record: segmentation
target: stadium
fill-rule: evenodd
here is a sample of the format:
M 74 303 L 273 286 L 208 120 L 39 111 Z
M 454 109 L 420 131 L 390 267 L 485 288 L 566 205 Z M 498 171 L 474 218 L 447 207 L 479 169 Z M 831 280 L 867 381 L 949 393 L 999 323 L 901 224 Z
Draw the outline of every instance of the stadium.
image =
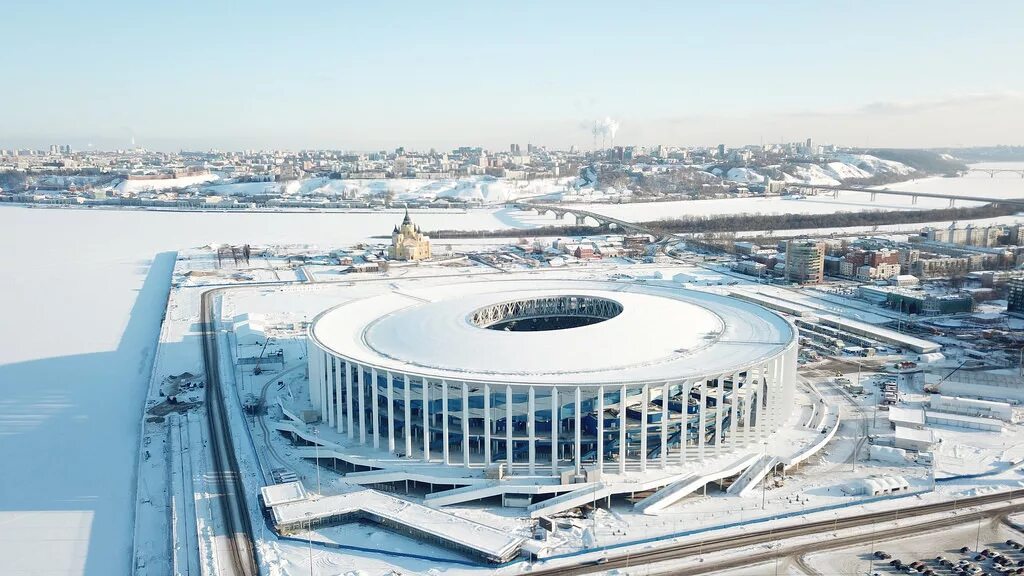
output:
M 626 475 L 696 464 L 733 452 L 755 450 L 788 419 L 793 404 L 798 333 L 789 321 L 759 305 L 713 293 L 653 282 L 530 279 L 470 282 L 400 291 L 348 301 L 316 315 L 309 328 L 309 399 L 325 425 L 344 435 L 364 456 L 371 447 L 391 461 L 427 463 L 508 477 L 588 477 L 592 474 Z

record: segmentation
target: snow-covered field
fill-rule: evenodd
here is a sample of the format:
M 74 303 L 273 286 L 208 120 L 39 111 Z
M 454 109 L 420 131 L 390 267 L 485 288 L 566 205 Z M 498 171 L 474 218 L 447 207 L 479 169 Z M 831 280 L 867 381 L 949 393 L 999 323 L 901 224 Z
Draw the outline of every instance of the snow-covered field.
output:
M 135 465 L 142 407 L 175 250 L 217 242 L 337 245 L 361 241 L 372 235 L 388 234 L 402 213 L 324 214 L 213 213 L 110 210 L 75 210 L 4 207 L 0 209 L 0 236 L 6 249 L 0 255 L 0 265 L 6 272 L 0 308 L 4 329 L 0 331 L 0 457 L 5 475 L 0 485 L 0 574 L 127 574 L 130 567 Z M 443 214 L 413 215 L 423 228 L 494 229 L 522 225 L 509 211 L 485 210 Z

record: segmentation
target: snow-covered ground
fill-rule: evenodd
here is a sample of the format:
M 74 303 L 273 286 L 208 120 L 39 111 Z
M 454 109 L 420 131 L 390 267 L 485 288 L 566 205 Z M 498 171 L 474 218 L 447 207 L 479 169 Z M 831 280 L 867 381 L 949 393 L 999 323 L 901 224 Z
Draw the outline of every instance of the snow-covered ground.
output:
M 203 174 L 205 175 L 187 176 L 178 178 L 164 179 L 154 179 L 124 180 L 115 185 L 112 191 L 119 195 L 131 195 L 149 191 L 156 191 L 183 188 L 218 180 L 219 176 L 212 174 Z
M 218 242 L 341 245 L 388 233 L 402 215 L 396 212 L 349 214 L 196 213 L 135 210 L 74 210 L 0 207 L 0 230 L 6 249 L 0 256 L 0 264 L 7 273 L 0 310 L 6 329 L 0 331 L 0 458 L 7 474 L 0 490 L 0 574 L 37 574 L 43 565 L 52 574 L 124 574 L 130 569 L 134 481 L 141 412 L 175 250 Z M 503 209 L 413 216 L 424 229 L 490 229 L 534 226 L 552 220 Z M 1024 196 L 1024 179 L 973 175 L 958 179 L 930 179 L 899 184 L 899 188 L 960 192 L 971 189 L 982 195 Z M 738 203 L 719 207 L 720 211 L 741 211 Z M 658 212 L 663 216 L 665 204 L 646 204 Z M 600 205 L 598 212 L 627 207 Z M 305 550 L 295 547 L 296 565 Z M 678 210 L 700 205 L 684 201 Z M 800 205 L 806 201 L 775 201 Z
M 389 234 L 402 213 L 345 214 L 189 213 L 128 210 L 77 210 L 1 207 L 0 233 L 5 249 L 0 255 L 0 266 L 7 273 L 0 302 L 0 313 L 5 329 L 0 330 L 0 458 L 6 475 L 0 486 L 0 574 L 37 574 L 44 565 L 50 574 L 127 574 L 130 567 L 136 460 L 141 412 L 175 250 L 219 242 L 341 245 L 363 241 L 372 235 Z M 511 211 L 480 210 L 460 213 L 412 215 L 423 228 L 494 229 L 522 225 Z

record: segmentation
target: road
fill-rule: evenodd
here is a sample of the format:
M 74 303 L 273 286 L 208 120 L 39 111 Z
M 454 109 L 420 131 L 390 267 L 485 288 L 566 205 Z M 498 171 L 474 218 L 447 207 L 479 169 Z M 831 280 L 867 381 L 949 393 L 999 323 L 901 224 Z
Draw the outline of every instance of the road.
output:
M 785 539 L 803 536 L 813 536 L 850 528 L 874 525 L 878 523 L 962 509 L 973 506 L 991 504 L 1007 501 L 1007 505 L 982 513 L 987 516 L 1010 511 L 1020 511 L 1021 503 L 1008 503 L 1011 499 L 1024 497 L 1024 489 L 966 498 L 951 502 L 942 502 L 826 520 L 806 522 L 786 527 L 762 529 L 750 532 L 716 537 L 701 541 L 689 541 L 642 551 L 617 550 L 609 552 L 607 562 L 599 566 L 594 563 L 572 567 L 562 566 L 547 568 L 541 563 L 536 564 L 530 574 L 535 575 L 583 575 L 618 568 L 636 567 L 653 563 L 699 556 L 709 553 L 737 549 L 750 546 L 767 545 L 771 547 Z M 815 550 L 840 547 L 873 539 L 879 541 L 915 534 L 928 530 L 977 520 L 979 514 L 959 515 L 881 531 L 871 534 L 863 534 L 804 545 L 785 554 L 803 554 Z M 773 560 L 782 552 L 774 549 L 768 552 L 748 554 L 722 561 L 683 568 L 669 573 L 676 574 L 698 574 L 752 565 Z
M 207 377 L 205 396 L 208 424 L 212 483 L 220 488 L 216 496 L 220 504 L 222 524 L 213 544 L 217 549 L 217 571 L 220 576 L 255 576 L 259 574 L 250 516 L 228 422 L 228 417 L 220 381 L 218 337 L 213 315 L 212 299 L 220 291 L 216 289 L 203 292 L 201 300 L 202 338 L 204 367 Z M 226 549 L 227 554 L 221 554 Z

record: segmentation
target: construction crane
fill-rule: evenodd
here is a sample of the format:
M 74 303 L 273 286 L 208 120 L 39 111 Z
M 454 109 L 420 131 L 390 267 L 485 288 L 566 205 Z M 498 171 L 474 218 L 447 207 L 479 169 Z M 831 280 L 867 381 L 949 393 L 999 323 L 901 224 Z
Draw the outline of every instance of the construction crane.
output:
M 262 369 L 260 367 L 260 363 L 263 357 L 270 340 L 270 338 L 266 338 L 253 370 L 253 375 L 259 375 L 262 373 Z

